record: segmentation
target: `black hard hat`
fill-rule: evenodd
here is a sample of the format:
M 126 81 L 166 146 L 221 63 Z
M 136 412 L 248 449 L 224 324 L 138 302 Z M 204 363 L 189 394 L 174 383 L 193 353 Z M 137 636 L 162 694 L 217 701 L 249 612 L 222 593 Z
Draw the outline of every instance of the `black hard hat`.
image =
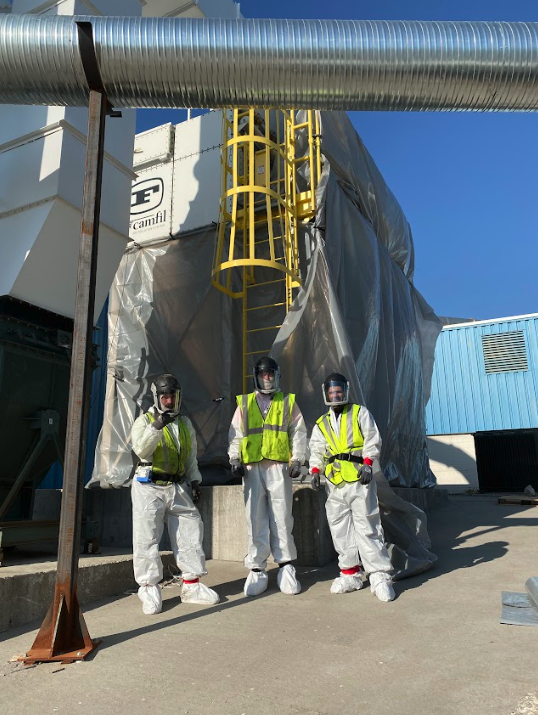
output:
M 279 367 L 275 360 L 267 356 L 262 358 L 258 360 L 255 366 L 255 374 L 261 371 L 268 370 L 278 371 Z
M 324 385 L 328 385 L 328 384 L 333 382 L 338 383 L 346 383 L 349 381 L 348 380 L 343 374 L 334 372 L 327 376 L 324 382 Z
M 327 376 L 322 387 L 323 397 L 325 404 L 334 407 L 348 404 L 349 398 L 349 383 L 346 377 L 340 373 L 334 372 Z M 343 398 L 337 401 L 329 399 L 328 392 L 331 387 L 341 387 L 343 390 Z
M 166 373 L 159 376 L 154 380 L 153 385 L 156 393 L 161 394 L 174 393 L 177 389 L 181 391 L 181 387 L 177 379 L 171 374 Z
M 265 394 L 273 394 L 279 390 L 280 370 L 277 361 L 267 356 L 258 360 L 254 368 L 253 382 L 255 390 L 259 390 Z M 264 389 L 263 385 L 258 380 L 259 373 L 272 370 L 274 378 L 271 389 Z

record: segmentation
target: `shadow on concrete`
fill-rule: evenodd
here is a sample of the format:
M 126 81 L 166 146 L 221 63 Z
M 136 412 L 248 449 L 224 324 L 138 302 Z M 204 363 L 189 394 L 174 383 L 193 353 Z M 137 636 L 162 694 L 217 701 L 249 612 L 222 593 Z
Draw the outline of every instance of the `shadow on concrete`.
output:
M 270 581 L 269 589 L 255 598 L 242 597 L 233 601 L 227 600 L 216 605 L 172 618 L 151 623 L 146 626 L 106 636 L 101 636 L 97 633 L 92 633 L 93 638 L 102 638 L 102 644 L 85 660 L 93 660 L 103 650 L 148 633 L 161 630 L 233 608 L 255 602 L 272 595 L 280 595 L 276 583 L 276 569 L 269 571 Z M 307 592 L 313 585 L 321 580 L 325 581 L 333 579 L 331 566 L 317 569 L 298 569 L 298 573 L 302 586 L 302 593 Z M 242 592 L 244 578 L 214 586 L 221 598 Z M 181 602 L 180 596 L 174 596 L 163 601 L 163 613 L 172 612 Z M 291 597 L 282 595 L 283 600 Z
M 432 547 L 439 559 L 430 570 L 419 575 L 410 577 L 396 583 L 396 588 L 398 595 L 418 587 L 429 580 L 462 569 L 468 569 L 481 564 L 499 559 L 508 553 L 509 540 L 502 540 L 502 532 L 508 528 L 538 527 L 538 510 L 534 518 L 512 518 L 523 510 L 519 507 L 513 508 L 497 505 L 493 498 L 487 499 L 470 497 L 451 503 L 452 508 L 440 507 L 429 513 L 428 529 L 432 539 Z M 468 541 L 494 534 L 494 539 L 481 544 L 465 546 Z M 453 509 L 456 503 L 461 503 L 461 508 Z

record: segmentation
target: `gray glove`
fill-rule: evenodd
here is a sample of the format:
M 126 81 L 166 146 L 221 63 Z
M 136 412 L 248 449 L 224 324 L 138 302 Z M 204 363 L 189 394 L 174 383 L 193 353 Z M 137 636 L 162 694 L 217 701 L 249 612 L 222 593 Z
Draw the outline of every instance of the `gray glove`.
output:
M 155 429 L 162 430 L 166 426 L 174 421 L 174 416 L 169 412 L 163 412 L 156 417 L 152 423 Z
M 196 482 L 191 482 L 191 492 L 193 503 L 197 503 L 200 498 L 201 493 L 200 492 L 200 482 L 198 481 L 194 481 Z
M 295 460 L 291 462 L 289 470 L 289 477 L 293 479 L 295 479 L 299 477 L 301 473 L 301 465 L 299 461 Z
M 239 478 L 245 476 L 245 470 L 244 466 L 241 461 L 237 459 L 230 460 L 231 472 L 233 478 Z
M 373 476 L 373 471 L 371 465 L 363 464 L 360 470 L 360 478 L 361 484 L 366 485 L 370 484 L 372 480 Z
M 315 472 L 311 474 L 311 485 L 312 489 L 317 490 L 322 490 L 320 476 L 319 472 Z

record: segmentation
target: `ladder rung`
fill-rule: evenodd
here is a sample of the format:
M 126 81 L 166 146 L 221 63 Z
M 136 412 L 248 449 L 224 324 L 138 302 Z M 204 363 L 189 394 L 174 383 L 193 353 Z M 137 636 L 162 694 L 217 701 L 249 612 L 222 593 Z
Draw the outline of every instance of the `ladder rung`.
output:
M 247 312 L 261 309 L 265 308 L 276 307 L 282 306 L 287 304 L 284 302 L 279 302 L 281 303 L 269 304 L 255 307 L 249 308 L 246 309 Z
M 249 352 L 246 353 L 247 357 L 248 355 L 252 355 L 263 354 L 268 355 L 270 351 L 270 349 L 266 349 L 268 350 L 261 350 Z
M 287 281 L 284 277 L 283 279 L 277 279 L 260 283 L 255 283 L 248 285 L 247 284 L 247 289 L 250 288 L 259 287 L 271 284 L 273 284 Z
M 272 326 L 254 329 L 247 330 L 246 333 L 248 334 L 252 333 L 265 331 L 270 330 L 274 330 L 279 329 L 283 326 L 281 325 L 275 325 L 277 326 Z

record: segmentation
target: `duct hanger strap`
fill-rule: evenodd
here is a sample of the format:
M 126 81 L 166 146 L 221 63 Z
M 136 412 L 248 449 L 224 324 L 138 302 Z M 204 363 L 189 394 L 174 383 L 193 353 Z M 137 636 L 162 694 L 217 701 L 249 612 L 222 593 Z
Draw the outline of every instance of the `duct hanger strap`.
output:
M 538 111 L 538 23 L 299 20 L 240 20 L 167 18 L 39 16 L 0 14 L 0 103 L 84 106 L 88 104 L 88 82 L 98 78 L 86 75 L 77 23 L 91 23 L 101 82 L 111 102 L 117 107 L 244 107 L 377 110 L 421 111 L 448 110 L 498 111 L 503 110 Z
M 91 22 L 83 21 L 76 21 L 77 27 L 80 53 L 82 64 L 87 81 L 89 89 L 104 92 L 104 88 L 97 60 L 93 38 L 93 32 Z
M 85 21 L 76 21 L 77 26 L 80 54 L 82 64 L 88 85 L 90 91 L 96 91 L 101 92 L 105 96 L 107 104 L 107 115 L 114 117 L 121 117 L 121 112 L 113 110 L 112 106 L 106 97 L 106 92 L 104 88 L 98 63 L 93 38 L 93 30 L 91 22 Z

